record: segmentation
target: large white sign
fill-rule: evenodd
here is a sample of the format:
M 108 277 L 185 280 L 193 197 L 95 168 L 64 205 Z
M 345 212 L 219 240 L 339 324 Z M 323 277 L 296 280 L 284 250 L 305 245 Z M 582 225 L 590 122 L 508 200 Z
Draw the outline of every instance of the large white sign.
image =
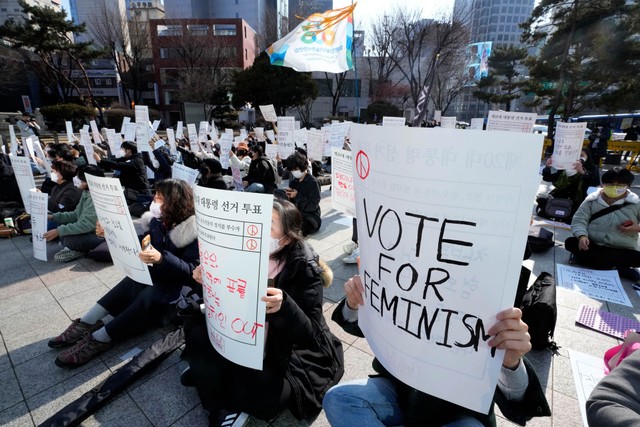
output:
M 95 120 L 91 120 L 90 123 L 91 132 L 92 132 L 93 141 L 96 145 L 100 143 L 102 139 L 96 123 Z
M 407 120 L 403 117 L 397 117 L 383 116 L 383 120 L 382 125 L 385 126 L 405 126 Z
M 353 217 L 356 217 L 356 211 L 354 187 L 353 176 L 353 167 L 352 152 L 344 150 L 334 149 L 332 151 L 331 162 L 332 183 L 331 188 L 332 207 L 337 210 Z
M 201 266 L 208 333 L 213 347 L 223 356 L 237 364 L 261 371 L 263 362 L 265 337 L 265 304 L 259 299 L 266 294 L 268 275 L 268 261 L 273 199 L 273 195 L 225 191 L 196 186 L 194 190 Z
M 30 213 L 30 190 L 36 188 L 36 186 L 31 167 L 31 163 L 29 157 L 22 157 L 11 154 L 10 159 L 11 163 L 18 185 L 21 197 L 27 213 Z
M 271 104 L 269 105 L 263 105 L 259 106 L 261 112 L 263 116 L 265 121 L 272 122 L 276 122 L 278 119 L 273 105 Z
M 501 111 L 489 111 L 488 116 L 486 130 L 491 131 L 503 131 L 529 133 L 533 133 L 533 128 L 537 115 L 536 113 L 505 112 Z
M 440 120 L 441 128 L 446 129 L 456 129 L 457 119 L 455 116 L 449 116 L 447 117 L 441 117 Z
M 151 277 L 147 265 L 141 261 L 138 255 L 141 250 L 141 246 L 134 225 L 132 221 L 120 181 L 116 178 L 108 178 L 98 177 L 86 174 L 86 178 L 99 222 L 104 230 L 104 234 L 114 265 L 126 275 L 132 279 L 143 284 L 152 285 Z
M 197 169 L 193 169 L 178 163 L 174 162 L 172 166 L 172 178 L 177 179 L 183 180 L 192 185 L 196 182 L 199 172 Z
M 123 117 L 122 125 L 121 126 L 120 135 L 124 135 L 125 134 L 126 126 L 130 123 L 131 119 L 130 117 Z
M 177 154 L 177 150 L 174 131 L 172 128 L 167 128 L 166 130 L 168 142 L 170 146 L 170 151 L 173 155 Z
M 295 130 L 294 133 L 294 139 L 296 146 L 302 148 L 306 149 L 308 138 L 308 132 L 306 128 L 302 128 L 304 129 Z
M 295 117 L 285 116 L 283 117 L 278 117 L 277 124 L 278 132 L 277 136 L 278 146 L 278 152 L 281 158 L 285 159 L 295 151 L 295 141 L 294 137 L 295 127 Z
M 116 133 L 115 129 L 107 129 L 106 131 L 108 144 L 112 154 L 114 155 L 119 151 L 121 143 L 120 145 L 118 145 L 118 141 L 116 137 Z
M 34 258 L 43 261 L 47 261 L 47 257 L 46 240 L 43 235 L 47 232 L 48 196 L 46 193 L 37 192 L 35 188 L 30 190 L 30 205 L 31 225 L 33 250 Z
M 542 148 L 542 136 L 532 134 L 519 136 L 470 130 L 382 127 L 351 125 L 352 152 L 361 263 L 360 272 L 365 289 L 365 305 L 359 310 L 359 323 L 376 357 L 397 379 L 424 392 L 476 411 L 487 413 L 491 405 L 504 352 L 491 350 L 486 332 L 495 322 L 497 313 L 513 305 L 531 216 L 531 203 L 539 184 L 539 154 Z
M 588 422 L 586 414 L 586 403 L 591 393 L 601 379 L 605 376 L 602 357 L 596 357 L 573 350 L 569 349 L 570 362 L 576 388 L 580 410 L 582 417 L 584 426 L 588 427 Z
M 134 142 L 136 137 L 136 131 L 137 127 L 135 123 L 127 123 L 125 127 L 124 135 L 124 139 L 125 141 Z
M 73 144 L 74 142 L 74 135 L 73 131 L 72 122 L 70 121 L 65 121 L 65 125 L 67 138 L 69 144 Z
M 554 141 L 553 162 L 553 167 L 557 169 L 567 169 L 571 170 L 575 169 L 574 165 L 579 159 L 583 144 L 587 124 L 586 122 L 576 123 L 569 123 L 557 122 Z
M 184 139 L 183 130 L 183 123 L 182 121 L 178 121 L 177 123 L 176 132 L 176 137 L 179 139 Z
M 221 135 L 219 142 L 220 146 L 220 162 L 223 170 L 229 168 L 230 164 L 229 158 L 230 156 L 229 154 L 231 150 L 233 141 L 233 137 L 230 133 L 225 133 Z

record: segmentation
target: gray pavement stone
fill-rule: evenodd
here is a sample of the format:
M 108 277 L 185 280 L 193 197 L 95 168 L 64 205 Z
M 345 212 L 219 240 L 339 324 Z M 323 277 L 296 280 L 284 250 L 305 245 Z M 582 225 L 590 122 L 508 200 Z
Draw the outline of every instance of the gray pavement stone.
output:
M 5 370 L 0 373 L 0 384 L 2 384 L 2 391 L 0 394 L 0 412 L 5 410 L 24 400 L 18 381 L 14 374 L 13 370 Z
M 56 305 L 56 300 L 51 294 L 48 289 L 40 289 L 27 293 L 0 300 L 0 319 L 9 317 L 34 308 L 35 307 L 46 307 Z
M 1 333 L 0 336 L 0 372 L 11 368 L 12 367 L 10 359 L 9 359 L 5 343 L 3 339 Z
M 208 425 L 208 414 L 206 410 L 201 406 L 203 405 L 198 405 L 170 426 L 173 427 L 185 427 L 204 426 Z M 246 427 L 250 424 L 248 423 L 244 426 Z
M 103 293 L 105 293 L 110 289 L 93 274 L 89 275 L 83 274 L 69 280 L 63 281 L 53 284 L 48 285 L 47 287 L 54 297 L 59 301 L 85 291 L 96 288 L 101 288 Z
M 346 345 L 345 347 L 352 344 L 356 339 L 357 337 L 351 335 L 344 331 L 341 327 L 331 320 L 331 313 L 334 311 L 333 310 L 325 311 L 323 314 L 328 326 L 332 333 Z
M 37 278 L 37 272 L 27 263 L 19 259 L 16 263 L 1 269 L 2 273 L 0 276 L 0 286 L 5 289 L 5 285 L 10 285 L 15 283 L 19 283 L 31 279 Z
M 28 427 L 35 426 L 28 408 L 24 401 L 21 402 L 3 411 L 0 411 L 0 424 L 4 427 Z
M 33 276 L 18 280 L 6 282 L 0 285 L 0 300 L 1 300 L 18 296 L 32 292 L 45 289 L 43 282 L 33 272 Z M 5 271 L 1 270 L 3 276 L 5 275 Z
M 578 402 L 577 400 L 563 394 L 563 393 L 554 391 L 553 396 L 553 403 L 552 407 L 553 419 L 553 425 L 556 425 L 564 427 L 581 427 L 584 425 L 582 419 Z
M 90 308 L 94 306 L 101 297 L 109 291 L 104 286 L 97 286 L 75 294 L 68 297 L 57 300 L 63 309 L 72 319 L 80 317 L 87 312 Z
M 342 383 L 348 381 L 366 378 L 371 374 L 376 374 L 372 367 L 373 356 L 362 351 L 352 346 L 345 348 L 344 357 L 344 362 L 345 366 L 344 371 L 344 375 L 340 382 Z

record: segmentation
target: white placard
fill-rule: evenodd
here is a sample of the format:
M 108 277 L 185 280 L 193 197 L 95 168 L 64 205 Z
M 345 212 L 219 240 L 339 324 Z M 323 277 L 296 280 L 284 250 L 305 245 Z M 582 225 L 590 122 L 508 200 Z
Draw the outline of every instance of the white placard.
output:
M 176 130 L 176 135 L 177 139 L 184 139 L 183 128 L 183 122 L 178 120 Z
M 123 120 L 120 131 L 120 135 L 124 135 L 126 130 L 127 125 L 131 122 L 131 118 L 129 117 L 123 117 Z
M 541 135 L 493 133 L 471 130 L 383 127 L 352 124 L 351 131 L 360 255 L 360 272 L 365 288 L 365 305 L 359 309 L 359 324 L 377 358 L 390 373 L 401 381 L 424 392 L 478 412 L 487 413 L 491 406 L 504 351 L 492 352 L 483 333 L 496 323 L 496 314 L 513 305 L 531 218 L 531 202 L 539 185 L 538 168 L 543 139 Z
M 278 152 L 278 145 L 272 144 L 266 144 L 265 147 L 265 152 L 266 156 L 270 158 L 275 160 L 277 156 Z
M 69 144 L 73 144 L 74 142 L 74 136 L 72 122 L 70 121 L 65 121 L 65 125 L 67 138 Z
M 336 123 L 331 125 L 329 135 L 329 141 L 331 149 L 337 149 L 341 150 L 344 146 L 345 138 L 349 130 L 349 122 L 344 122 L 340 123 Z
M 174 162 L 172 166 L 172 178 L 177 179 L 183 180 L 191 185 L 195 184 L 199 173 L 198 169 L 193 169 L 178 163 Z
M 236 136 L 238 137 L 234 137 L 233 141 L 233 145 L 237 147 L 237 145 L 245 140 L 245 138 L 240 137 L 242 136 Z
M 118 145 L 118 141 L 116 137 L 116 133 L 115 129 L 107 129 L 106 131 L 107 139 L 111 152 L 112 155 L 114 155 L 119 151 L 120 147 L 120 145 Z
M 489 111 L 488 116 L 486 130 L 489 131 L 504 131 L 515 132 L 532 133 L 537 115 L 536 113 L 506 112 L 499 111 Z
M 265 333 L 265 303 L 260 300 L 267 290 L 269 247 L 273 200 L 273 195 L 219 190 L 196 186 L 194 190 L 201 266 L 203 270 L 203 292 L 206 308 L 207 327 L 212 345 L 222 356 L 237 364 L 261 371 L 263 364 Z
M 266 130 L 265 133 L 266 137 L 273 143 L 275 144 L 276 140 L 275 138 L 275 134 L 273 130 Z
M 354 188 L 353 175 L 353 167 L 352 152 L 344 150 L 334 149 L 332 151 L 331 162 L 331 167 L 332 179 L 331 192 L 332 208 L 344 213 L 352 217 L 356 217 L 356 209 Z
M 438 122 L 442 121 L 441 120 L 442 115 L 440 110 L 435 110 L 434 113 L 434 121 Z
M 239 135 L 242 140 L 243 140 L 247 139 L 248 135 L 247 130 L 243 128 L 241 130 L 240 128 L 240 133 Z
M 233 138 L 234 134 L 234 130 L 229 128 L 225 128 L 225 133 L 231 135 Z
M 254 130 L 255 136 L 258 140 L 262 141 L 264 138 L 264 128 L 262 127 L 255 127 Z
M 30 213 L 30 190 L 36 188 L 36 186 L 31 167 L 31 162 L 29 158 L 15 155 L 11 155 L 10 159 L 13 171 L 17 181 L 21 197 L 27 213 Z
M 198 134 L 198 140 L 203 143 L 208 140 L 207 139 L 207 135 L 209 128 L 209 123 L 206 121 L 202 121 L 199 123 Z
M 294 141 L 297 147 L 304 148 L 307 146 L 307 142 L 308 132 L 305 128 L 294 131 Z
M 9 125 L 10 143 L 11 144 L 10 151 L 14 156 L 17 156 L 18 146 L 18 145 L 15 132 L 14 127 L 13 125 Z
M 95 144 L 99 144 L 102 140 L 100 136 L 100 131 L 99 131 L 96 123 L 95 120 L 91 120 L 90 123 L 91 132 L 92 132 L 93 141 Z
M 584 426 L 588 427 L 588 423 L 586 413 L 586 403 L 591 393 L 600 380 L 605 376 L 602 357 L 596 357 L 579 352 L 569 348 L 569 354 L 573 376 Z
M 137 128 L 136 123 L 129 123 L 125 126 L 124 141 L 135 142 L 136 136 L 136 130 Z
M 593 270 L 560 264 L 556 264 L 557 276 L 557 286 L 566 289 L 577 292 L 592 298 L 627 306 L 633 307 L 627 295 L 622 286 L 617 270 Z
M 223 169 L 228 169 L 230 165 L 229 160 L 229 152 L 231 151 L 233 140 L 232 135 L 228 133 L 224 133 L 221 137 L 219 141 L 220 147 L 220 162 Z
M 198 143 L 197 128 L 196 130 L 195 124 L 187 124 L 187 128 L 190 147 L 191 151 L 194 153 L 196 153 L 200 151 L 200 147 Z
M 165 146 L 165 141 L 161 138 L 156 141 L 155 140 L 154 146 L 154 150 L 161 148 Z
M 277 117 L 277 121 L 278 133 L 280 133 L 280 131 L 288 131 L 293 133 L 295 130 L 295 117 L 289 116 L 279 116 L 281 117 Z
M 273 105 L 271 104 L 269 105 L 259 106 L 261 112 L 263 116 L 265 121 L 272 122 L 276 122 L 278 119 Z
M 218 131 L 215 125 L 214 121 L 211 121 L 210 126 L 210 134 L 209 132 L 210 137 L 213 142 L 218 142 L 219 140 Z
M 36 138 L 36 143 L 32 146 L 34 147 L 36 156 L 42 160 L 43 167 L 44 167 L 46 171 L 49 176 L 51 175 L 51 165 L 49 159 L 44 152 L 40 143 Z M 38 167 L 40 168 L 40 166 L 38 163 Z
M 383 120 L 382 125 L 385 126 L 405 126 L 407 120 L 403 117 L 395 117 L 383 116 Z
M 151 127 L 153 132 L 157 132 L 158 129 L 161 122 L 160 120 L 154 120 L 152 123 Z
M 278 132 L 277 136 L 278 144 L 278 152 L 281 159 L 285 159 L 295 151 L 295 140 L 294 136 L 295 128 L 295 118 L 290 116 L 277 117 L 277 124 Z
M 92 165 L 98 165 L 94 157 L 94 151 L 88 131 L 81 129 L 80 132 L 80 145 L 82 145 L 85 151 L 86 158 L 88 163 Z
M 440 125 L 442 129 L 455 129 L 456 127 L 457 119 L 454 115 L 449 117 L 441 117 L 440 120 Z
M 120 181 L 116 178 L 104 178 L 86 174 L 86 179 L 100 224 L 104 230 L 104 234 L 114 265 L 128 277 L 138 282 L 148 285 L 153 285 L 147 264 L 141 261 L 138 255 L 141 250 L 141 246 L 134 225 L 132 221 Z
M 142 151 L 151 152 L 152 150 L 149 144 L 150 138 L 151 140 L 149 129 L 149 115 L 148 106 L 142 105 L 136 105 L 134 110 L 135 114 L 136 130 L 136 141 L 138 152 L 144 152 Z
M 573 123 L 569 123 L 557 122 L 556 127 L 554 140 L 553 161 L 553 167 L 560 170 L 564 169 L 571 170 L 575 170 L 575 163 L 579 160 L 585 137 L 587 122 Z
M 472 118 L 471 121 L 469 129 L 475 129 L 482 130 L 484 125 L 484 119 L 482 118 Z
M 34 258 L 43 261 L 47 261 L 46 240 L 43 235 L 47 232 L 48 194 L 39 192 L 35 188 L 30 190 L 30 208 L 33 251 Z
M 166 130 L 169 146 L 170 144 L 170 153 L 173 155 L 177 154 L 177 150 L 176 145 L 174 130 L 171 128 L 167 128 Z
M 41 173 L 44 170 L 39 166 L 35 155 L 33 139 L 37 137 L 34 137 L 36 136 L 32 137 L 23 138 L 24 145 L 23 149 L 25 153 L 26 156 L 27 152 L 31 159 L 36 165 L 39 169 Z
M 309 159 L 314 160 L 321 161 L 323 156 L 323 132 L 318 130 L 310 130 L 307 134 L 307 152 Z

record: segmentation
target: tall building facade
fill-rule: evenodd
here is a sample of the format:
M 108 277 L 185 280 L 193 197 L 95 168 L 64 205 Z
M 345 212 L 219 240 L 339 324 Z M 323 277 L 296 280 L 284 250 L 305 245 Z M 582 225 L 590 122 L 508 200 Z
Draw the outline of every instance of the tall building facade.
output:
M 127 10 L 125 0 L 69 0 L 70 13 L 74 23 L 78 24 L 85 23 L 87 27 L 87 31 L 82 34 L 75 34 L 73 39 L 77 42 L 83 42 L 92 41 L 99 45 L 92 35 L 90 28 L 92 24 L 107 16 L 112 16 L 120 22 L 126 22 L 127 16 Z
M 471 43 L 492 42 L 492 49 L 502 46 L 511 45 L 519 46 L 522 31 L 518 25 L 530 18 L 536 0 L 456 0 L 454 6 L 454 13 L 467 18 L 471 26 Z M 475 89 L 475 85 L 471 85 L 457 98 L 452 108 L 459 120 L 470 122 L 470 118 L 486 116 L 491 107 L 484 102 L 476 99 L 472 93 Z M 512 101 L 511 111 L 530 111 L 524 104 L 524 99 Z M 527 72 L 523 67 L 520 71 L 522 76 Z
M 321 13 L 333 9 L 333 0 L 288 0 L 289 24 L 291 29 L 295 28 L 302 20 L 314 13 Z
M 19 4 L 18 0 L 0 0 L 0 25 L 4 24 L 7 20 L 11 19 L 18 20 L 22 19 L 23 15 L 21 6 Z M 61 11 L 61 5 L 59 0 L 27 0 L 28 5 L 43 7 L 49 7 L 57 11 Z

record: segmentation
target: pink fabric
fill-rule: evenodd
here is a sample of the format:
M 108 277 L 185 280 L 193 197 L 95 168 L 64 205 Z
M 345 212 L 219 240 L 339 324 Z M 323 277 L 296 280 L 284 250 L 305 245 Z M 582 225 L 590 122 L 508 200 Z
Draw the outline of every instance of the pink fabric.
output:
M 268 278 L 275 278 L 282 270 L 284 266 L 284 263 L 270 258 L 269 263 Z

